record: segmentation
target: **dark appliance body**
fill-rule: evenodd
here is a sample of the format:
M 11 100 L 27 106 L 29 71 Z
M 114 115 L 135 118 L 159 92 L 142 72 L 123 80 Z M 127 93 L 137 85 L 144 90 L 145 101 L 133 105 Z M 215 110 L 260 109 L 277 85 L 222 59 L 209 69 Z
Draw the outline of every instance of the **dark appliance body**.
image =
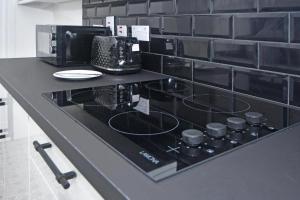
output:
M 300 110 L 287 106 L 237 94 L 236 94 L 170 78 L 168 79 L 122 84 L 56 92 L 44 94 L 45 97 L 80 124 L 88 129 L 93 134 L 135 166 L 154 181 L 158 181 L 203 163 L 219 157 L 270 136 L 280 130 L 299 122 L 300 118 Z
M 93 42 L 92 47 L 92 51 L 91 64 L 98 69 L 104 72 L 114 74 L 126 74 L 138 72 L 141 68 L 141 57 L 139 47 L 139 43 L 136 38 L 128 37 L 120 37 L 110 36 L 112 37 L 95 36 Z
M 109 28 L 105 27 L 74 26 L 54 25 L 36 25 L 36 56 L 40 58 L 43 61 L 59 67 L 85 65 L 90 63 L 91 55 L 91 51 L 92 41 L 95 35 L 110 36 L 111 32 Z

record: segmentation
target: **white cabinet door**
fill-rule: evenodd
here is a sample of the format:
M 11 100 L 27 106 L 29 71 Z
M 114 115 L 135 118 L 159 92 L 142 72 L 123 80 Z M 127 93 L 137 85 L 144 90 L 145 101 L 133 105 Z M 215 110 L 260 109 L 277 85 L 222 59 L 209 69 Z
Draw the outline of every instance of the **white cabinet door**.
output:
M 28 138 L 22 138 L 24 139 L 12 140 L 0 142 L 0 199 L 8 200 L 9 199 L 20 199 L 29 200 L 28 196 L 29 196 L 29 170 L 28 147 Z
M 1 196 L 5 199 L 29 199 L 29 169 L 28 136 L 28 129 L 26 124 L 22 124 L 22 128 L 19 128 L 19 131 L 22 132 L 22 137 L 18 137 L 14 138 L 10 137 L 9 140 L 3 140 L 0 143 L 0 152 L 1 156 L 0 161 L 1 164 L 0 169 L 0 183 L 0 199 L 2 199 Z M 9 112 L 11 119 L 15 119 L 14 123 L 11 121 L 8 122 L 12 124 L 20 124 L 23 122 L 28 121 L 28 117 L 26 113 L 18 103 L 8 94 L 6 94 L 6 101 L 7 103 L 6 107 L 13 112 Z
M 8 126 L 9 136 L 14 140 L 18 139 L 27 138 L 28 136 L 28 123 L 29 117 L 25 110 L 19 105 L 17 101 L 15 101 L 9 94 L 8 96 L 7 102 L 8 110 Z
M 93 200 L 104 200 L 99 194 L 84 177 L 60 150 L 50 139 L 36 123 L 29 117 L 29 146 L 30 156 L 33 163 L 38 169 L 38 170 L 42 175 L 45 181 L 47 186 L 49 186 L 54 195 L 57 200 L 80 200 L 84 199 Z M 53 162 L 62 173 L 73 171 L 76 173 L 76 177 L 69 180 L 70 187 L 68 189 L 64 189 L 56 180 L 54 173 L 50 169 L 39 153 L 35 149 L 33 145 L 34 140 L 41 144 L 51 143 L 52 147 L 44 150 Z
M 55 197 L 54 190 L 53 192 L 45 179 L 44 175 L 42 174 L 43 172 L 39 170 L 39 169 L 31 159 L 29 162 L 30 163 L 29 180 L 29 192 L 30 190 L 29 196 L 29 200 L 57 200 L 56 195 Z

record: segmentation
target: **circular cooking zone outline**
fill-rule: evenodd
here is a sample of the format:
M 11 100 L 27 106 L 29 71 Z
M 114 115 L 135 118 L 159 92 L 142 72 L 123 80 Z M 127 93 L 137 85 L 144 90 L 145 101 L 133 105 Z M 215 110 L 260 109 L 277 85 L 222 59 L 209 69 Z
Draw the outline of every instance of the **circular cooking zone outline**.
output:
M 179 125 L 180 122 L 179 121 L 176 117 L 170 114 L 164 112 L 156 111 L 150 111 L 150 115 L 147 115 L 142 113 L 138 111 L 127 111 L 129 112 L 125 112 L 117 114 L 110 118 L 108 122 L 110 128 L 114 129 L 113 130 L 123 134 L 129 135 L 144 136 L 152 136 L 165 134 L 171 132 L 176 129 Z M 173 120 L 173 125 L 169 128 L 160 132 L 146 133 L 142 133 L 126 131 L 121 130 L 115 127 L 114 128 L 113 122 L 114 120 L 123 115 L 127 115 L 132 113 L 146 116 L 149 116 L 154 113 L 157 114 L 157 113 L 160 114 L 160 119 L 163 119 L 163 117 L 167 117 L 169 120 Z M 124 122 L 121 120 L 120 120 L 122 124 L 121 124 L 123 129 L 124 127 Z M 161 122 L 159 123 L 164 125 L 167 123 L 159 121 Z M 145 127 L 144 131 L 145 130 L 147 130 L 147 127 Z M 135 127 L 138 124 L 134 124 Z M 144 126 L 148 126 L 150 125 L 148 124 Z
M 207 94 L 192 95 L 187 97 L 183 99 L 183 105 L 191 109 L 204 112 L 216 113 L 225 114 L 230 114 L 246 112 L 246 111 L 250 110 L 251 106 L 248 102 L 245 101 L 238 98 L 225 96 L 226 95 L 218 95 L 206 93 Z M 211 106 L 211 98 L 214 99 L 218 99 L 216 100 L 220 101 L 224 101 L 219 103 L 224 103 L 226 104 L 223 108 L 217 107 L 221 105 L 215 104 L 215 106 Z M 242 107 L 236 110 L 230 111 L 228 109 L 228 105 L 230 105 L 225 103 L 228 101 L 227 103 L 231 103 L 238 104 L 234 106 L 238 106 Z M 198 105 L 199 107 L 197 107 L 197 102 L 195 102 L 195 98 L 197 98 L 199 102 Z M 208 109 L 200 108 L 199 106 L 206 107 Z M 206 97 L 212 97 L 207 100 Z M 202 101 L 203 105 L 200 104 L 200 101 Z M 194 104 L 194 106 L 189 104 L 187 103 Z M 191 98 L 193 98 L 192 100 L 187 100 Z M 205 97 L 202 100 L 201 97 Z M 221 111 L 222 108 L 225 110 Z M 217 111 L 218 108 L 220 111 Z

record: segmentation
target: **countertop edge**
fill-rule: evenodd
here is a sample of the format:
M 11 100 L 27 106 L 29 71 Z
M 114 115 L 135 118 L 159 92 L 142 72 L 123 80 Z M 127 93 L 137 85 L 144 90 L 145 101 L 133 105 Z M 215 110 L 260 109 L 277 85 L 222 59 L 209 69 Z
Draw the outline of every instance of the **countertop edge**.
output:
M 85 177 L 90 183 L 99 193 L 102 196 L 106 199 L 123 200 L 129 199 L 126 195 L 121 192 L 114 184 L 91 164 L 91 162 L 86 159 L 75 146 L 74 146 L 59 132 L 55 129 L 53 125 L 47 121 L 47 119 L 36 110 L 34 108 L 15 88 L 11 86 L 7 80 L 0 75 L 0 82 L 3 86 L 8 92 L 21 106 L 27 113 L 40 127 L 47 135 L 50 139 L 54 141 L 55 143 L 66 156 L 74 165 Z M 99 175 L 103 180 L 99 181 Z

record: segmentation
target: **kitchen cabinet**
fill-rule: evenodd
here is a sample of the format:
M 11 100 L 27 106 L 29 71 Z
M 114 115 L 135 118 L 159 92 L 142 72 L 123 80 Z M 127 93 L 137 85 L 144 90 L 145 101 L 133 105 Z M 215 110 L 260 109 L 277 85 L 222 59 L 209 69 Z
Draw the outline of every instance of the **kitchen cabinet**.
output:
M 42 175 L 45 181 L 45 184 L 49 186 L 55 195 L 56 199 L 61 200 L 80 200 L 84 199 L 93 200 L 104 200 L 99 194 L 89 183 L 84 177 L 68 159 L 60 150 L 55 144 L 43 131 L 34 121 L 33 119 L 29 118 L 29 145 L 30 157 L 33 163 L 38 169 L 38 170 Z M 49 157 L 62 173 L 71 172 L 76 172 L 76 177 L 72 179 L 68 180 L 70 187 L 67 189 L 65 189 L 57 182 L 53 173 L 42 158 L 40 154 L 36 151 L 33 145 L 34 140 L 41 144 L 51 144 L 51 147 L 44 150 Z
M 84 199 L 93 200 L 104 200 L 101 196 L 60 150 L 55 144 L 8 92 L 0 85 L 0 95 L 6 96 L 7 100 L 7 113 L 9 134 L 5 141 L 0 139 L 0 200 L 2 196 L 9 198 L 16 198 L 32 200 L 48 200 L 52 199 L 61 200 L 80 200 Z M 69 172 L 74 172 L 76 177 L 68 181 L 70 185 L 69 189 L 64 189 L 56 180 L 55 176 L 41 155 L 36 149 L 33 144 L 34 140 L 40 144 L 51 144 L 51 148 L 43 149 L 53 163 L 62 173 Z
M 26 112 L 22 108 L 0 84 L 0 94 L 3 98 L 5 102 L 5 105 L 1 111 L 1 124 L 7 128 L 5 132 L 6 137 L 0 140 L 0 175 L 0 195 L 0 199 L 4 198 L 5 199 L 29 199 L 29 194 L 30 190 L 29 185 L 29 170 L 30 166 L 29 162 L 28 145 L 28 130 L 25 123 L 28 118 Z M 13 135 L 13 130 L 18 131 L 18 135 Z

